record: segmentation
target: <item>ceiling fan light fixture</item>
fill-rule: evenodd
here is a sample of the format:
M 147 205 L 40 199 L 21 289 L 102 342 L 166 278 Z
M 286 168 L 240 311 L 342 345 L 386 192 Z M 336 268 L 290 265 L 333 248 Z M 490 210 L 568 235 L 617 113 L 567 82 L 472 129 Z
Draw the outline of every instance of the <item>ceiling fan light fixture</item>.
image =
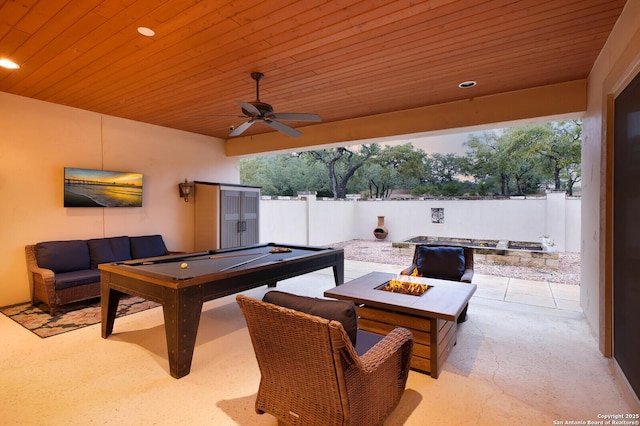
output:
M 464 89 L 473 87 L 477 85 L 477 82 L 472 80 L 467 80 L 469 81 L 464 81 L 458 84 L 458 87 Z
M 147 37 L 151 37 L 155 35 L 155 31 L 154 31 L 151 29 L 150 28 L 141 26 L 137 28 L 138 33 L 142 35 Z

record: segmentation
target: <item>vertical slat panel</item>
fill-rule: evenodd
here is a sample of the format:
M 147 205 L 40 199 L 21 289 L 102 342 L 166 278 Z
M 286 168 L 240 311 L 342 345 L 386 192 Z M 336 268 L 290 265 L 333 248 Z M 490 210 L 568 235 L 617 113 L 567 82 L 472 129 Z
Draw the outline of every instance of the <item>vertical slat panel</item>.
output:
M 233 190 L 222 190 L 221 193 L 222 204 L 221 205 L 221 248 L 231 248 L 241 246 L 241 233 L 238 227 L 241 216 L 241 192 Z

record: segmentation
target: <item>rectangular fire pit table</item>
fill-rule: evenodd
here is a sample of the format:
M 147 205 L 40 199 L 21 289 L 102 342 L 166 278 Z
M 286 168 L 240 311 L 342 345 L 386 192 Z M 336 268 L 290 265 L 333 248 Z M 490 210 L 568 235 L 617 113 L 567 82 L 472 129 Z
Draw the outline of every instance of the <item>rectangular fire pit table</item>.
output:
M 438 377 L 449 353 L 457 338 L 457 319 L 476 290 L 476 285 L 451 281 L 403 276 L 379 272 L 373 272 L 324 292 L 326 297 L 352 301 L 356 303 L 358 314 L 358 328 L 380 334 L 386 334 L 398 325 L 411 330 L 414 335 L 414 348 L 411 364 L 412 369 L 429 374 L 434 378 Z M 416 282 L 431 286 L 422 296 L 417 296 L 386 291 L 377 289 L 392 279 Z

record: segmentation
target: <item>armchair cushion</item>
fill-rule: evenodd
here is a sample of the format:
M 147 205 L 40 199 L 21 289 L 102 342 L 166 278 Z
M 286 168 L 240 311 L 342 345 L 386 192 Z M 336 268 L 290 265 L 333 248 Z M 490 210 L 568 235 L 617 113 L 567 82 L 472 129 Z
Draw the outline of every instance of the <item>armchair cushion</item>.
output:
M 125 236 L 117 237 L 93 239 L 88 240 L 88 244 L 91 258 L 91 268 L 96 269 L 99 264 L 115 262 L 132 259 L 129 244 L 129 237 Z
M 134 259 L 162 256 L 168 253 L 161 235 L 149 235 L 147 236 L 143 236 L 129 237 L 131 249 L 131 254 Z
M 278 291 L 270 291 L 263 296 L 263 301 L 319 317 L 340 322 L 345 330 L 353 346 L 356 347 L 356 338 L 358 333 L 357 326 L 357 316 L 355 304 L 350 301 L 322 299 L 296 295 Z
M 449 247 L 443 246 L 436 247 L 424 246 L 417 246 L 416 263 L 419 275 L 440 279 L 459 281 L 465 271 L 465 257 L 463 248 L 453 246 Z
M 358 336 L 357 343 L 354 347 L 357 354 L 362 357 L 365 354 L 386 336 L 364 330 L 358 330 Z
M 43 242 L 36 244 L 35 251 L 35 256 L 39 267 L 51 270 L 55 273 L 59 273 L 79 270 L 84 269 L 88 269 L 90 265 L 89 249 L 86 240 L 70 240 L 66 241 L 55 241 Z

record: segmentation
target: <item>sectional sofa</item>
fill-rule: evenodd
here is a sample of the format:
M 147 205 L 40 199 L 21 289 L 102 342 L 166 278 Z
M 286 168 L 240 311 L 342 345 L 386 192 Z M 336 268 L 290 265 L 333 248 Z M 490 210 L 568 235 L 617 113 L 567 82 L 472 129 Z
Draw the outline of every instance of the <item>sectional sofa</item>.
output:
M 100 297 L 100 270 L 96 267 L 100 264 L 135 259 L 159 256 L 169 254 L 161 235 L 148 235 L 144 236 L 123 236 L 83 240 L 49 241 L 25 246 L 27 264 L 33 283 L 33 302 L 39 300 L 47 304 L 52 315 L 56 313 L 59 306 L 83 300 Z

